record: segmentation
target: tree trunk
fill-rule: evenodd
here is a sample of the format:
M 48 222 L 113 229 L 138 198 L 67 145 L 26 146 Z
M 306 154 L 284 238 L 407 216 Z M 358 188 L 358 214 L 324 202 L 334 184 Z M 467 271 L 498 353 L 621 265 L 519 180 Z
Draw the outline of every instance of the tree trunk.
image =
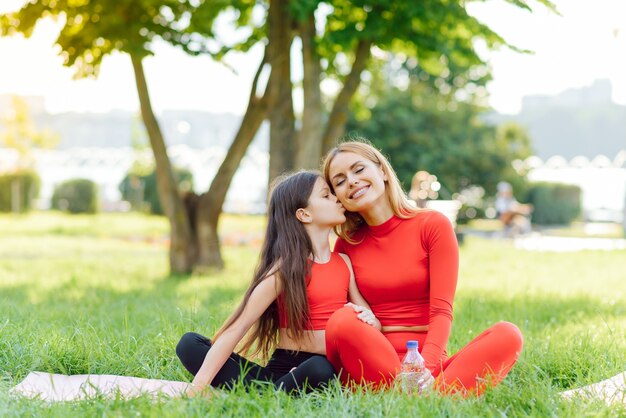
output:
M 351 70 L 344 83 L 344 85 L 333 105 L 322 141 L 323 149 L 323 154 L 332 148 L 344 133 L 349 113 L 349 106 L 352 98 L 356 92 L 361 81 L 360 77 L 362 72 L 365 68 L 370 55 L 370 47 L 372 43 L 370 40 L 359 40 L 355 54 L 355 58 Z
M 267 51 L 266 46 L 266 54 L 258 69 L 253 82 L 248 106 L 237 133 L 207 192 L 200 195 L 194 213 L 199 252 L 196 268 L 203 269 L 209 268 L 222 269 L 224 265 L 222 257 L 218 232 L 218 224 L 225 198 L 235 173 L 249 146 L 267 114 L 270 97 L 268 88 L 262 98 L 257 96 L 257 86 L 260 75 L 266 63 Z
M 322 98 L 320 85 L 321 79 L 321 71 L 320 60 L 316 50 L 315 35 L 315 18 L 312 13 L 307 20 L 299 23 L 299 29 L 302 42 L 303 68 L 303 92 L 304 102 L 301 128 L 299 133 L 296 154 L 296 168 L 319 169 L 322 152 Z
M 277 176 L 286 171 L 292 170 L 294 166 L 295 119 L 292 100 L 292 87 L 290 71 L 290 51 L 292 40 L 291 19 L 288 8 L 288 0 L 270 0 L 270 5 L 268 17 L 269 21 L 269 43 L 271 50 L 269 61 L 273 70 L 269 82 L 269 87 L 276 99 L 270 110 L 270 160 L 269 179 L 270 183 Z
M 136 84 L 140 103 L 142 118 L 146 128 L 155 160 L 157 184 L 160 202 L 170 224 L 170 274 L 186 274 L 191 272 L 197 255 L 192 235 L 190 223 L 181 197 L 178 192 L 177 185 L 160 128 L 151 106 L 149 95 L 141 58 L 130 54 L 135 76 Z

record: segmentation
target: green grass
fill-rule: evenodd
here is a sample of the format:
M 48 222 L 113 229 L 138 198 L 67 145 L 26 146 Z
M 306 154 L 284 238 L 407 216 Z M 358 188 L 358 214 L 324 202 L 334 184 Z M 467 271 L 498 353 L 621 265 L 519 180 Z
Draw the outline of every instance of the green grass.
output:
M 510 243 L 468 237 L 461 251 L 461 271 L 455 306 L 455 319 L 448 349 L 452 354 L 481 331 L 499 320 L 508 320 L 519 325 L 526 339 L 521 359 L 504 382 L 481 398 L 467 400 L 435 396 L 418 400 L 393 393 L 351 393 L 332 388 L 327 392 L 296 399 L 271 391 L 260 394 L 239 391 L 217 399 L 108 400 L 104 399 L 46 405 L 36 401 L 10 398 L 7 391 L 33 370 L 67 374 L 100 373 L 189 381 L 190 377 L 175 358 L 174 347 L 182 333 L 192 330 L 211 335 L 231 311 L 249 282 L 259 248 L 259 238 L 265 221 L 262 217 L 226 217 L 221 225 L 227 267 L 223 272 L 182 278 L 167 277 L 167 226 L 162 218 L 131 214 L 105 214 L 94 216 L 69 216 L 53 213 L 39 213 L 22 216 L 0 215 L 0 416 L 183 416 L 442 416 L 626 416 L 626 409 L 595 402 L 561 400 L 559 391 L 604 379 L 626 369 L 626 291 L 624 267 L 626 252 L 539 253 L 516 250 Z

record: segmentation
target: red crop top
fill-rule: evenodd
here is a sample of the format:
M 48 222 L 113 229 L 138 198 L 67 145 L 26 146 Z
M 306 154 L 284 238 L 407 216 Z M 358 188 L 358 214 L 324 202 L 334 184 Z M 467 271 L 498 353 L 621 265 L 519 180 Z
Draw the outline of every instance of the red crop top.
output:
M 307 278 L 307 296 L 309 308 L 309 317 L 310 321 L 307 330 L 324 330 L 327 322 L 330 317 L 335 311 L 344 306 L 347 302 L 350 278 L 350 271 L 344 259 L 337 253 L 333 252 L 328 262 L 323 264 L 315 263 L 312 264 L 311 271 Z M 284 309 L 283 293 L 278 298 L 278 307 L 279 323 L 281 328 L 287 328 L 288 320 Z

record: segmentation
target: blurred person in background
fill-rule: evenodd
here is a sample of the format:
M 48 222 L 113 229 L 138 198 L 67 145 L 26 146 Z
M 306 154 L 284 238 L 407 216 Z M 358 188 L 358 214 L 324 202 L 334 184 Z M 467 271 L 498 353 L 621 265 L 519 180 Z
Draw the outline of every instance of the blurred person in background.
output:
M 513 189 L 511 184 L 502 180 L 497 185 L 497 193 L 495 203 L 495 207 L 498 219 L 503 223 L 504 229 L 504 235 L 508 237 L 513 237 L 517 235 L 530 233 L 532 230 L 530 216 L 533 210 L 533 206 L 529 204 L 523 204 L 518 202 L 513 195 Z
M 409 198 L 415 201 L 417 207 L 422 208 L 426 208 L 426 202 L 429 197 L 429 193 L 431 190 L 431 185 L 432 181 L 430 180 L 432 176 L 427 171 L 421 170 L 416 172 L 412 179 L 411 188 L 409 192 Z

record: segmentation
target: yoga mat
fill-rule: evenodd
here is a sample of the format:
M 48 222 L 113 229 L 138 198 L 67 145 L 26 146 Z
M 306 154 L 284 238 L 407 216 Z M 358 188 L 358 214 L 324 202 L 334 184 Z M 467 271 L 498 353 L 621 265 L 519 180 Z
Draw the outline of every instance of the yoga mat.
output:
M 619 403 L 626 404 L 626 371 L 613 377 L 594 384 L 579 388 L 566 391 L 561 394 L 564 398 L 582 397 L 588 399 L 599 398 L 604 400 L 608 404 L 612 404 Z
M 101 396 L 109 398 L 114 398 L 118 396 L 125 399 L 136 397 L 146 394 L 153 395 L 154 397 L 161 396 L 175 397 L 183 394 L 190 384 L 186 382 L 173 381 L 113 375 L 97 375 L 93 374 L 77 375 L 65 375 L 40 372 L 31 372 L 23 381 L 11 389 L 10 393 L 15 396 L 21 396 L 29 398 L 35 398 L 50 402 L 61 401 L 70 401 L 86 399 Z

